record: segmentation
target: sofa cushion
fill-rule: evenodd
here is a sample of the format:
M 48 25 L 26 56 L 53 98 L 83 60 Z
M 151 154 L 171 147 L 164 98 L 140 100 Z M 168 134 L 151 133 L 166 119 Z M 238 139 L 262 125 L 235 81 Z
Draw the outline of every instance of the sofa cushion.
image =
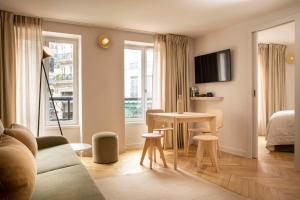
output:
M 39 150 L 36 158 L 37 168 L 37 172 L 38 174 L 58 169 L 75 165 L 81 163 L 77 156 L 69 144 L 64 144 L 66 145 L 61 145 L 50 148 L 47 148 Z
M 104 198 L 95 185 L 94 181 L 90 177 L 86 169 L 81 165 L 76 165 L 40 174 L 37 175 L 37 182 L 34 193 L 33 192 L 32 200 L 56 200 L 60 199 L 67 200 L 103 200 Z
M 20 142 L 14 138 L 3 133 L 0 137 L 0 199 L 26 200 L 30 199 L 34 190 L 36 175 L 36 171 L 35 160 L 32 154 L 25 145 Z
M 38 145 L 38 149 L 41 150 L 41 149 L 50 148 L 56 146 L 65 144 L 69 144 L 68 140 L 65 137 L 61 136 L 45 136 L 41 137 L 37 137 L 36 140 Z
M 27 146 L 27 148 L 31 151 L 35 158 L 38 150 L 38 148 L 36 140 L 30 130 L 23 126 L 18 124 L 12 124 L 10 129 L 5 129 L 5 134 L 11 136 L 15 138 Z

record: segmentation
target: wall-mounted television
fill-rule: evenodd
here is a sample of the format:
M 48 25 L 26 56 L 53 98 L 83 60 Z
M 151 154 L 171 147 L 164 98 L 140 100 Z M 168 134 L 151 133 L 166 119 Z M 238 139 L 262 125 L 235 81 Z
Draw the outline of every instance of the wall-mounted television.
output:
M 220 82 L 231 81 L 231 56 L 230 49 L 225 49 L 227 50 L 224 50 L 208 54 L 195 57 L 195 83 L 203 83 L 216 82 Z

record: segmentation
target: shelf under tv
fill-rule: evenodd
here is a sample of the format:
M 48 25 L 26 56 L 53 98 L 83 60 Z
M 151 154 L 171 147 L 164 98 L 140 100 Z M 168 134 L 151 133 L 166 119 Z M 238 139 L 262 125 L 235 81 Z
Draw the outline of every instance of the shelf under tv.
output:
M 190 97 L 191 100 L 203 100 L 207 101 L 208 100 L 217 101 L 221 101 L 225 98 L 223 97 Z

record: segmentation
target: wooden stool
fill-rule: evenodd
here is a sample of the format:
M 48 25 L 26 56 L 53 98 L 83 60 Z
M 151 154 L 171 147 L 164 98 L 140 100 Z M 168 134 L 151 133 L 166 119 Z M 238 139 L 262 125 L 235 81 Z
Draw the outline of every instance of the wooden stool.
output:
M 196 135 L 198 136 L 194 136 L 193 139 L 198 140 L 198 146 L 196 155 L 197 163 L 197 167 L 200 167 L 200 163 L 202 162 L 204 155 L 204 153 L 207 153 L 209 156 L 213 165 L 215 165 L 217 173 L 219 171 L 218 160 L 217 151 L 218 137 L 213 135 Z
M 141 165 L 143 165 L 143 161 L 148 148 L 150 147 L 149 153 L 150 165 L 150 169 L 152 169 L 152 159 L 155 146 L 158 150 L 159 150 L 161 159 L 162 159 L 164 166 L 164 167 L 168 167 L 167 166 L 164 155 L 161 143 L 161 138 L 164 137 L 160 134 L 152 133 L 146 133 L 141 136 L 144 137 L 146 139 L 144 145 L 141 159 L 140 164 Z
M 167 135 L 168 131 L 173 131 L 173 128 L 169 128 L 161 127 L 163 128 L 157 128 L 152 130 L 154 131 L 158 131 L 160 135 L 161 134 L 163 137 L 163 149 L 166 150 L 167 148 L 166 149 L 167 141 Z

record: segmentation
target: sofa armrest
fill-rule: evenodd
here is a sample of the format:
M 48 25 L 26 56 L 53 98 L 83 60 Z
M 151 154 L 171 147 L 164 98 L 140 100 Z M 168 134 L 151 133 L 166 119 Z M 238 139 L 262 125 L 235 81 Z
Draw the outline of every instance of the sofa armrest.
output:
M 43 137 L 40 137 L 36 138 L 37 143 L 39 151 L 41 149 L 48 148 L 60 145 L 67 144 L 69 143 L 67 139 L 65 137 L 61 136 L 47 136 Z

